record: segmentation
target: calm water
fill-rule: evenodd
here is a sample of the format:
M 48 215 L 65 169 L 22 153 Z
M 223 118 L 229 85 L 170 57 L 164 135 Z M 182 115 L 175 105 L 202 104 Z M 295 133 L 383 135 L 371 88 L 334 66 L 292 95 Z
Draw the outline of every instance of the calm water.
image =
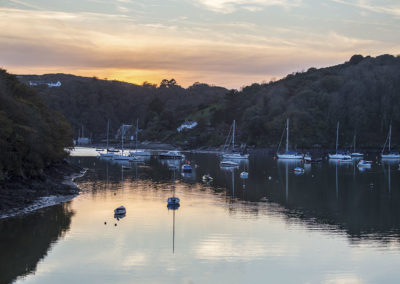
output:
M 293 168 L 301 164 L 276 161 L 270 156 L 251 156 L 249 163 L 242 163 L 238 169 L 221 169 L 216 154 L 186 154 L 187 158 L 195 168 L 193 174 L 184 176 L 176 170 L 175 193 L 182 200 L 179 210 L 168 210 L 166 200 L 171 196 L 173 173 L 168 167 L 175 163 L 152 158 L 140 163 L 134 163 L 130 169 L 124 169 L 121 165 L 91 157 L 72 157 L 71 160 L 90 170 L 78 183 L 84 192 L 70 202 L 41 210 L 25 216 L 0 221 L 0 283 L 157 283 L 400 283 L 400 196 L 398 163 L 375 164 L 371 170 L 360 171 L 352 164 L 323 163 L 307 166 L 303 175 L 294 175 Z M 119 220 L 114 218 L 113 209 L 123 204 L 127 209 L 127 216 Z M 215 179 L 209 184 L 200 181 L 204 173 L 209 173 Z M 238 176 L 246 168 L 250 177 L 245 181 Z M 94 152 L 82 151 L 83 156 Z

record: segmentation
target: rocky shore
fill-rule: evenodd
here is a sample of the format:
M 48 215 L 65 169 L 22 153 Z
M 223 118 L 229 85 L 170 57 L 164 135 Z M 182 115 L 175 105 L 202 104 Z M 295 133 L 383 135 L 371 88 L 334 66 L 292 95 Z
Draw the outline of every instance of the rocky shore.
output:
M 5 182 L 0 182 L 0 219 L 30 212 L 37 209 L 67 201 L 71 199 L 78 194 L 80 190 L 75 184 L 73 180 L 83 175 L 85 171 L 81 168 L 65 161 L 52 165 L 46 169 L 41 177 L 30 180 L 21 178 L 9 180 Z

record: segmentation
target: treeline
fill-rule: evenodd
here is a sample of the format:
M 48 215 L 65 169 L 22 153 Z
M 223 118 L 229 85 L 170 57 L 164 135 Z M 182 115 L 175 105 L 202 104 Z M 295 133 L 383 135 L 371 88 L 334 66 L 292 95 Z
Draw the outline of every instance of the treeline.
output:
M 59 113 L 48 108 L 45 102 L 35 90 L 22 83 L 13 75 L 8 74 L 5 70 L 0 69 L 0 147 L 1 151 L 0 156 L 0 182 L 15 177 L 30 178 L 40 176 L 43 170 L 53 162 L 61 161 L 66 155 L 63 147 L 70 147 L 72 143 L 72 132 L 68 121 Z
M 341 122 L 340 143 L 343 148 L 350 147 L 356 132 L 358 147 L 380 147 L 384 141 L 391 122 L 393 126 L 392 144 L 399 144 L 400 116 L 400 58 L 389 55 L 384 55 L 373 58 L 354 54 L 349 61 L 337 66 L 319 69 L 311 68 L 305 72 L 294 73 L 278 81 L 265 84 L 254 84 L 239 91 L 197 83 L 186 89 L 179 86 L 175 80 L 163 80 L 159 86 L 146 83 L 141 86 L 115 81 L 100 80 L 96 78 L 86 78 L 60 74 L 22 77 L 25 82 L 35 79 L 54 81 L 60 80 L 63 84 L 60 88 L 37 87 L 42 96 L 46 99 L 51 107 L 62 112 L 72 124 L 76 137 L 82 124 L 95 140 L 104 138 L 106 122 L 109 118 L 114 127 L 140 119 L 140 128 L 144 130 L 142 135 L 143 139 L 163 141 L 189 147 L 222 145 L 233 119 L 237 120 L 239 141 L 248 145 L 274 147 L 279 143 L 286 118 L 291 118 L 290 133 L 291 148 L 334 147 L 337 120 Z M 178 133 L 175 129 L 186 119 L 196 120 L 199 124 L 195 129 Z

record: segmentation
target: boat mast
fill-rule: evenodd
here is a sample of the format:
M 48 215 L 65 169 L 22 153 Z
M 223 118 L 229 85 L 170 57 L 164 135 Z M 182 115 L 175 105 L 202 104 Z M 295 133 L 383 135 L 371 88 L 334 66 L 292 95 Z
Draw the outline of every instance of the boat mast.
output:
M 392 129 L 392 125 L 390 125 L 389 132 L 389 145 L 388 143 L 389 154 L 391 151 L 391 137 Z
M 235 119 L 233 122 L 233 129 L 232 144 L 232 151 L 234 151 L 235 145 Z
M 135 143 L 136 153 L 137 151 L 137 147 L 138 133 L 138 117 L 137 119 L 136 126 L 136 130 L 135 137 L 136 135 L 135 139 Z
M 121 142 L 122 146 L 121 144 L 122 148 L 122 156 L 124 152 L 124 124 L 122 124 L 121 135 L 122 139 Z
M 286 129 L 287 128 L 286 147 L 286 153 L 288 153 L 289 139 L 289 118 L 287 118 L 287 125 Z
M 109 145 L 109 121 L 108 119 L 107 126 L 107 146 L 106 147 L 108 153 Z
M 338 144 L 339 130 L 339 120 L 337 123 L 337 128 L 336 143 L 336 154 L 338 151 Z
M 356 134 L 354 134 L 354 142 L 353 140 L 354 147 L 353 151 L 355 154 L 356 144 Z

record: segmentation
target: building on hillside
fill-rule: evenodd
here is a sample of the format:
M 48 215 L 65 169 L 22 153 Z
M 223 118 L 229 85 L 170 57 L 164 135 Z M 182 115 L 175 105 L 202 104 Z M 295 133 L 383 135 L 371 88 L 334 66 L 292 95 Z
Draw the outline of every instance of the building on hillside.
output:
M 198 123 L 195 121 L 185 121 L 182 125 L 177 128 L 177 131 L 180 132 L 185 129 L 192 129 L 197 126 Z

